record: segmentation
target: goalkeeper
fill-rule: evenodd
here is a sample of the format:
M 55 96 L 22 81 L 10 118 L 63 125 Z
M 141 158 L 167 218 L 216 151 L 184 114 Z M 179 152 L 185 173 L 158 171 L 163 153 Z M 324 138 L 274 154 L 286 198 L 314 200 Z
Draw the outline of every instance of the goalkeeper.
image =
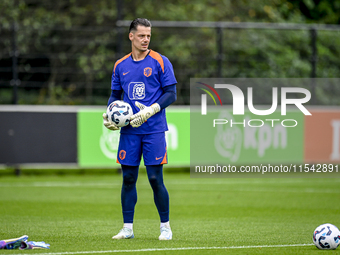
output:
M 124 225 L 121 231 L 112 239 L 126 239 L 134 237 L 133 228 L 134 211 L 137 200 L 136 182 L 138 177 L 139 166 L 142 154 L 148 177 L 154 196 L 154 201 L 160 217 L 160 233 L 159 240 L 172 240 L 172 233 L 169 222 L 169 196 L 163 181 L 163 164 L 167 164 L 167 155 L 165 133 L 168 129 L 166 119 L 165 108 L 176 100 L 176 80 L 172 66 L 168 58 L 148 48 L 151 36 L 151 23 L 146 19 L 139 18 L 132 21 L 129 31 L 129 38 L 131 42 L 132 52 L 117 61 L 114 66 L 111 82 L 112 92 L 107 105 L 116 100 L 120 100 L 123 92 L 123 100 L 131 105 L 135 114 L 131 116 L 130 125 L 121 128 L 120 140 L 118 149 L 117 162 L 122 165 L 123 181 L 121 193 L 121 200 Z M 103 113 L 104 124 L 108 129 L 115 130 L 120 129 L 114 124 L 109 122 L 105 113 Z

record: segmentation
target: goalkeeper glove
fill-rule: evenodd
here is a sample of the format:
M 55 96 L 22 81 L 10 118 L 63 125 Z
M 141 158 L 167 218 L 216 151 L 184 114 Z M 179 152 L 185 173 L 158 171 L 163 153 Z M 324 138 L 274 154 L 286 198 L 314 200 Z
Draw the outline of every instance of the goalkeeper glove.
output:
M 160 105 L 157 103 L 155 103 L 148 107 L 136 101 L 135 104 L 140 110 L 139 112 L 131 116 L 130 121 L 130 125 L 133 127 L 138 127 L 140 126 L 149 118 L 160 111 Z
M 42 241 L 40 242 L 31 241 L 27 242 L 22 242 L 20 248 L 19 248 L 20 250 L 29 249 L 50 249 L 50 244 L 46 244 L 46 243 Z
M 104 126 L 110 130 L 115 131 L 115 130 L 119 130 L 119 129 L 118 125 L 117 127 L 116 124 L 108 120 L 108 116 L 107 113 L 103 113 L 103 122 Z

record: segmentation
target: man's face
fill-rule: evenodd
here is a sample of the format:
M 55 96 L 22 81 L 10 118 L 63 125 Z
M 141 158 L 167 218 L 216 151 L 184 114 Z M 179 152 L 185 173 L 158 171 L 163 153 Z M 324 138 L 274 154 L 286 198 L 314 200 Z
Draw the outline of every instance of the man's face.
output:
M 144 51 L 148 50 L 149 42 L 150 44 L 151 34 L 151 27 L 147 27 L 139 25 L 138 24 L 136 32 L 135 30 L 129 33 L 129 39 L 131 40 L 133 48 L 140 51 Z

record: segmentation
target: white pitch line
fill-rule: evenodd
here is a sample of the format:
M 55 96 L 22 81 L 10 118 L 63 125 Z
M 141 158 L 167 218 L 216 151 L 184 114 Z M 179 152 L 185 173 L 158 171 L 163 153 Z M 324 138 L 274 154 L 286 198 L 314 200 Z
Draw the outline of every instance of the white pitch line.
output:
M 12 254 L 13 255 L 62 255 L 83 254 L 93 254 L 114 253 L 124 253 L 122 252 L 128 253 L 143 252 L 164 251 L 170 251 L 191 250 L 208 250 L 219 249 L 217 250 L 226 249 L 242 249 L 263 248 L 276 248 L 295 247 L 312 246 L 315 244 L 292 244 L 290 245 L 269 245 L 247 246 L 240 246 L 218 247 L 189 247 L 167 248 L 148 248 L 144 249 L 124 250 L 117 250 L 95 251 L 83 251 L 71 252 L 39 253 L 25 253 L 27 254 L 22 253 Z
M 110 188 L 114 186 L 121 186 L 121 183 L 113 183 L 115 182 L 109 183 L 99 183 L 101 182 L 95 183 L 97 182 L 91 183 L 71 182 L 34 182 L 30 183 L 0 183 L 0 187 L 53 187 L 51 188 L 58 187 L 101 187 L 105 188 L 109 187 Z

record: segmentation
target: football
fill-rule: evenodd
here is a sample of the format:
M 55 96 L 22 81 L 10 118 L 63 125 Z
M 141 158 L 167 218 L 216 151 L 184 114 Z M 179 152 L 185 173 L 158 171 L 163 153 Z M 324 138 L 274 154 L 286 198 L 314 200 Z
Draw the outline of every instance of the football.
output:
M 313 241 L 317 248 L 325 250 L 333 250 L 337 248 L 339 246 L 340 242 L 340 232 L 338 228 L 331 224 L 327 223 L 321 225 L 316 228 L 313 234 Z
M 130 118 L 133 114 L 132 107 L 127 103 L 123 101 L 119 100 L 112 102 L 107 108 L 107 113 L 109 121 L 113 122 L 114 123 L 119 127 L 123 127 L 129 125 L 130 121 Z

